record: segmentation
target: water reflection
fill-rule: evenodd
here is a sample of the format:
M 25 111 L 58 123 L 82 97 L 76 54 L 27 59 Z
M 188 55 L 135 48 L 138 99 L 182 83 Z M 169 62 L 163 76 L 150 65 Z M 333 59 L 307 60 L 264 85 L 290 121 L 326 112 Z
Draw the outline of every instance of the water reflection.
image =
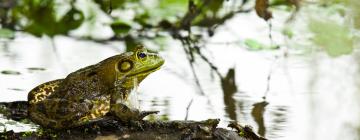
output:
M 147 107 L 146 109 L 142 109 L 142 110 L 147 111 L 159 111 L 160 113 L 155 115 L 151 115 L 144 119 L 153 120 L 158 119 L 166 121 L 167 120 L 169 120 L 170 110 L 170 103 L 169 98 L 167 98 L 161 99 L 156 97 L 150 100 L 140 100 L 140 106 L 143 107 Z M 146 104 L 149 103 L 150 103 L 150 105 Z
M 253 104 L 253 110 L 252 108 L 251 114 L 256 123 L 257 123 L 258 127 L 258 134 L 262 136 L 265 136 L 266 130 L 264 120 L 264 116 L 265 108 L 268 104 L 269 103 L 265 101 L 261 101 L 263 102 L 260 102 Z
M 24 89 L 14 88 L 7 88 L 8 90 L 19 91 L 26 91 Z
M 1 74 L 6 75 L 21 75 L 21 73 L 17 71 L 11 70 L 5 70 L 1 71 Z
M 284 137 L 285 134 L 283 133 L 287 131 L 286 129 L 290 129 L 288 118 L 290 113 L 287 106 L 274 106 L 270 108 L 269 107 L 269 112 L 268 116 L 272 116 L 270 117 L 266 117 L 270 120 L 265 122 L 269 123 L 267 126 L 269 134 L 267 136 L 277 138 Z
M 228 116 L 231 120 L 237 120 L 235 103 L 236 103 L 233 96 L 237 91 L 237 89 L 235 81 L 235 72 L 234 68 L 230 68 L 232 69 L 229 69 L 226 76 L 222 78 L 221 79 L 221 86 L 223 91 L 224 97 L 225 110 Z

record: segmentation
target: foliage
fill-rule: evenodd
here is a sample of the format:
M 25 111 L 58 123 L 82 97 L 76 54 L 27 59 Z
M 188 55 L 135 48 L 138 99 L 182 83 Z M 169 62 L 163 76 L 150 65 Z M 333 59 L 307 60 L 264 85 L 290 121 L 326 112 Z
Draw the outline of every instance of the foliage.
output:
M 18 2 L 16 6 L 11 10 L 11 12 L 15 21 L 20 28 L 25 31 L 37 36 L 46 35 L 53 36 L 59 34 L 66 34 L 70 31 L 78 27 L 82 22 L 84 20 L 82 12 L 73 7 L 67 11 L 64 15 L 59 18 L 56 17 L 56 9 L 55 11 L 56 6 L 53 0 L 24 0 Z M 27 22 L 22 23 L 23 19 Z
M 4 11 L 0 11 L 2 29 L 0 31 L 0 37 L 5 38 L 14 38 L 13 30 L 23 31 L 38 36 L 46 35 L 51 37 L 57 35 L 68 35 L 72 36 L 69 32 L 77 29 L 86 24 L 96 24 L 100 22 L 102 17 L 97 15 L 102 12 L 106 18 L 110 18 L 110 23 L 104 23 L 112 30 L 113 35 L 106 38 L 98 38 L 95 36 L 80 35 L 80 37 L 96 40 L 123 40 L 129 48 L 145 39 L 150 39 L 163 38 L 164 35 L 159 33 L 178 31 L 184 29 L 189 29 L 190 26 L 197 26 L 205 28 L 211 28 L 217 24 L 223 23 L 226 14 L 222 13 L 224 0 L 163 0 L 159 1 L 133 0 L 126 1 L 118 0 L 95 0 L 91 1 L 77 0 L 58 1 L 56 0 L 24 0 L 22 1 L 8 0 L 0 6 L 5 6 Z M 89 8 L 89 4 L 99 8 Z M 147 34 L 152 31 L 154 35 L 150 36 Z M 237 6 L 234 10 L 239 10 Z M 127 15 L 122 15 L 122 13 L 127 13 Z M 232 9 L 229 13 L 233 12 Z
M 12 30 L 4 28 L 5 29 L 0 29 L 0 38 L 14 38 L 15 34 Z
M 278 49 L 278 46 L 270 45 L 266 45 L 262 43 L 257 41 L 258 40 L 252 39 L 245 39 L 245 41 L 244 42 L 248 49 L 251 50 L 257 51 L 258 50 L 265 50 Z
M 313 42 L 317 45 L 324 48 L 327 53 L 331 56 L 337 56 L 351 53 L 353 49 L 353 37 L 351 36 L 349 28 L 346 27 L 336 23 L 336 21 L 328 20 L 326 20 L 312 19 L 309 25 L 310 30 L 314 33 Z
M 132 49 L 138 44 L 147 41 L 151 41 L 159 45 L 164 46 L 164 38 L 172 37 L 182 42 L 188 55 L 189 61 L 193 61 L 194 55 L 201 53 L 199 49 L 201 42 L 204 38 L 213 36 L 216 32 L 216 29 L 237 14 L 243 14 L 255 10 L 258 16 L 268 22 L 274 17 L 274 8 L 281 7 L 288 7 L 289 11 L 299 12 L 301 7 L 307 7 L 309 4 L 300 0 L 258 0 L 254 1 L 244 0 L 239 1 L 231 0 L 132 0 L 125 1 L 121 0 L 26 0 L 19 1 L 12 0 L 5 0 L 0 3 L 0 38 L 7 38 L 11 39 L 15 37 L 15 31 L 21 31 L 29 33 L 36 36 L 49 36 L 64 35 L 76 38 L 87 39 L 103 42 L 118 40 L 123 41 L 126 45 L 128 49 Z M 337 56 L 350 53 L 353 49 L 353 30 L 350 28 L 360 29 L 360 12 L 359 8 L 360 4 L 359 0 L 317 0 L 316 3 L 321 8 L 327 8 L 335 5 L 339 7 L 335 14 L 339 14 L 344 17 L 350 17 L 352 22 L 347 22 L 347 25 L 336 24 L 326 19 L 311 20 L 307 21 L 309 31 L 313 33 L 314 37 L 311 41 L 315 44 L 323 47 L 330 56 Z M 277 49 L 278 45 L 263 44 L 253 39 L 243 39 L 244 46 L 251 50 Z M 282 34 L 290 39 L 302 35 L 296 33 L 293 28 L 283 27 Z M 112 33 L 104 37 L 96 31 L 100 26 Z M 75 34 L 72 32 L 82 29 L 80 34 Z M 209 62 L 205 56 L 200 57 Z M 334 43 L 327 41 L 332 39 Z M 207 34 L 202 33 L 206 30 Z

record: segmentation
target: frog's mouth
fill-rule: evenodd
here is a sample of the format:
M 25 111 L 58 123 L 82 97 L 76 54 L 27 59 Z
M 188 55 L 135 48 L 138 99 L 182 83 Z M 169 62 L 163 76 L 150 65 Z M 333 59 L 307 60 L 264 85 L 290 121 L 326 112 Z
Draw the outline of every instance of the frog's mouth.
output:
M 151 73 L 160 69 L 160 68 L 163 64 L 164 63 L 159 63 L 154 66 L 154 67 L 140 71 L 133 73 L 129 74 L 128 77 L 131 77 L 139 75 L 143 75 L 143 74 L 147 75 Z

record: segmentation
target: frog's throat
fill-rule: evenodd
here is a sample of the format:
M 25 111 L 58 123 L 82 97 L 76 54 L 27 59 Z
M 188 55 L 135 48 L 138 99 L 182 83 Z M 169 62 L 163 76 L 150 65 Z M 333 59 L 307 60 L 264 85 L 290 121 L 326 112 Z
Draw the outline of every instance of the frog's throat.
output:
M 124 89 L 131 89 L 129 88 L 133 89 L 133 88 L 138 86 L 142 80 L 141 78 L 139 80 L 138 77 L 143 77 L 144 78 L 148 75 L 155 71 L 159 70 L 161 66 L 160 64 L 159 66 L 148 69 L 144 71 L 138 72 L 131 74 L 125 75 L 127 74 L 123 75 L 116 75 L 117 79 L 116 77 L 114 84 L 114 87 L 120 87 Z M 125 83 L 127 79 L 133 79 L 133 87 L 124 87 L 124 81 Z M 135 81 L 137 82 L 134 82 Z
M 159 66 L 158 66 L 142 71 L 141 71 L 127 75 L 127 77 L 131 77 L 139 75 L 148 74 L 149 74 L 160 69 L 161 65 Z
M 138 90 L 137 92 L 138 87 L 138 83 L 137 78 L 134 78 L 133 81 L 134 87 L 127 92 L 126 93 L 122 93 L 123 96 L 119 96 L 122 98 L 118 98 L 116 101 L 116 103 L 120 103 L 125 105 L 129 107 L 130 109 L 134 109 L 139 110 L 140 108 L 139 103 L 137 97 Z
M 118 80 L 117 79 L 114 83 L 114 87 L 118 90 L 115 92 L 121 92 L 121 94 L 130 94 L 129 90 L 130 91 L 133 90 L 137 91 L 138 87 L 140 82 L 138 81 L 138 77 L 128 78 L 130 77 L 124 77 L 123 75 L 123 77 Z M 124 83 L 126 78 L 133 80 L 129 82 L 132 82 L 130 87 L 124 86 Z

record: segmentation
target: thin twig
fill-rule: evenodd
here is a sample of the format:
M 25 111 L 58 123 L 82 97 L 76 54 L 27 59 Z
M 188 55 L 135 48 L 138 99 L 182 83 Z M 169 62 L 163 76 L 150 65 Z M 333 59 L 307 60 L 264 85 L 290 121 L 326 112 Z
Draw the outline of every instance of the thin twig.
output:
M 60 58 L 57 48 L 55 41 L 56 40 L 52 37 L 50 38 L 51 46 L 55 55 L 57 59 L 61 59 Z
M 189 110 L 192 104 L 193 100 L 192 98 L 188 105 L 186 109 L 186 115 L 184 120 L 186 120 L 184 121 L 188 120 L 188 118 Z
M 109 9 L 108 14 L 111 14 L 113 9 L 112 4 L 112 0 L 109 0 Z
M 198 55 L 208 64 L 213 71 L 215 71 L 215 72 L 220 78 L 224 78 L 223 77 L 218 70 L 218 68 L 211 62 L 210 61 L 207 57 L 202 54 L 199 48 L 200 47 L 195 47 L 195 51 L 196 50 Z
M 270 91 L 270 83 L 272 75 L 272 69 L 271 67 L 267 77 L 267 85 L 263 98 L 265 100 L 269 91 Z
M 276 57 L 272 64 L 271 64 L 269 72 L 267 76 L 267 85 L 263 98 L 265 100 L 269 91 L 270 91 L 270 82 L 272 77 L 273 71 L 273 66 L 276 62 L 278 58 L 279 57 Z
M 272 25 L 271 18 L 268 22 L 269 32 L 268 36 L 271 42 L 271 47 L 272 45 L 273 47 L 274 43 L 272 35 Z
M 200 91 L 201 96 L 202 95 L 206 95 L 205 94 L 203 90 L 198 77 L 193 64 L 194 63 L 194 59 L 193 52 L 191 50 L 190 45 L 191 47 L 191 42 L 187 39 L 181 38 L 183 39 L 180 39 L 183 45 L 183 49 L 187 55 L 187 58 L 190 65 L 191 70 L 195 79 L 195 83 L 198 87 Z

